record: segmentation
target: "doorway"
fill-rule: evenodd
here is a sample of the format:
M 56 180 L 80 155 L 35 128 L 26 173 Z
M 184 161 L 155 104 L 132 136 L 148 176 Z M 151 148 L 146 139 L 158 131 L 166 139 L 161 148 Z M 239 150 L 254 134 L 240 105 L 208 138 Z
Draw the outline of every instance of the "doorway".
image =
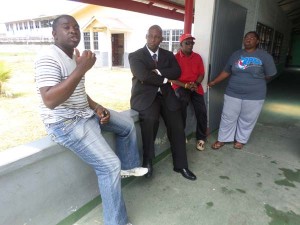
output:
M 121 67 L 119 66 L 124 66 L 124 34 L 122 33 L 118 34 L 112 34 L 112 39 L 111 37 L 112 43 L 112 66 Z
M 246 20 L 247 10 L 239 5 L 236 4 L 228 0 L 217 0 L 214 20 L 212 44 L 211 52 L 210 63 L 211 70 L 209 74 L 209 81 L 213 80 L 223 69 L 227 61 L 232 53 L 242 47 L 244 33 Z M 220 121 L 223 103 L 223 96 L 227 85 L 227 81 L 224 81 L 209 90 L 208 99 L 209 102 L 208 107 L 208 116 L 209 128 L 210 132 L 211 132 L 219 128 Z

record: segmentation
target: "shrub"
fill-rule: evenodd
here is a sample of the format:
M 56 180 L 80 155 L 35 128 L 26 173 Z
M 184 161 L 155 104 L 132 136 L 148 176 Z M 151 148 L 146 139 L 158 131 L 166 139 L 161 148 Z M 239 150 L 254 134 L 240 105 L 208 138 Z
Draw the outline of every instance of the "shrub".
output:
M 4 85 L 11 77 L 11 71 L 5 62 L 1 61 L 0 62 L 0 95 L 5 94 Z

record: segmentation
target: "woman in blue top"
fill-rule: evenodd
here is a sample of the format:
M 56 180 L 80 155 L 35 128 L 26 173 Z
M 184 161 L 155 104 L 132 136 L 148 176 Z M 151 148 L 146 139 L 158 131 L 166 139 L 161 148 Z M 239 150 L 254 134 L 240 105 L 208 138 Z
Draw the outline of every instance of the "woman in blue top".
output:
M 272 56 L 265 51 L 257 48 L 259 41 L 259 35 L 254 31 L 250 31 L 245 35 L 243 43 L 244 44 L 244 48 L 233 53 L 229 59 L 223 71 L 212 81 L 207 84 L 210 88 L 230 76 L 229 82 L 224 95 L 224 102 L 218 136 L 218 140 L 211 146 L 214 149 L 220 149 L 227 142 L 234 142 L 234 148 L 238 149 L 242 149 L 249 139 L 252 131 L 255 125 L 262 108 L 266 94 L 266 80 L 275 75 L 277 72 Z

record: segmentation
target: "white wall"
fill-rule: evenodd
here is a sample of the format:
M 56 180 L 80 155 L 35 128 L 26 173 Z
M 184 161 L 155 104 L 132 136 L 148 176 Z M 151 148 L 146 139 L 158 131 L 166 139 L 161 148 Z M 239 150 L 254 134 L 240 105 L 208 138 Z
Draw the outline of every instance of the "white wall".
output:
M 286 54 L 288 50 L 291 37 L 291 31 L 292 25 L 290 21 L 289 21 L 287 17 L 275 1 L 271 0 L 261 0 L 258 15 L 258 21 L 274 29 L 274 33 L 276 30 L 284 34 L 283 41 L 283 45 L 281 50 L 281 54 L 280 63 L 284 63 L 286 59 Z
M 195 3 L 194 29 L 194 35 L 196 39 L 195 42 L 194 51 L 200 54 L 203 60 L 203 61 L 205 68 L 205 76 L 203 82 L 202 80 L 202 85 L 204 89 L 205 93 L 207 89 L 206 85 L 207 81 L 210 53 L 212 37 L 213 25 L 213 21 L 215 5 L 215 0 L 197 0 Z
M 256 26 L 258 14 L 260 0 L 231 0 L 231 2 L 233 2 L 247 9 L 246 23 L 245 28 L 245 33 L 249 31 L 256 30 Z
M 144 46 L 146 42 L 145 38 L 148 28 L 152 25 L 156 24 L 162 27 L 162 29 L 183 29 L 184 25 L 182 21 L 173 20 L 160 17 L 152 16 L 140 13 L 111 8 L 107 7 L 98 6 L 89 7 L 88 13 L 75 13 L 74 15 L 80 22 L 81 27 L 89 21 L 93 17 L 97 18 L 98 21 L 101 22 L 101 18 L 115 19 L 115 18 L 122 22 L 126 27 L 122 33 L 126 33 L 125 40 L 127 41 L 125 51 L 130 52 L 134 51 Z
M 247 13 L 245 29 L 245 33 L 252 30 L 256 30 L 256 26 L 257 22 L 260 22 L 277 30 L 284 34 L 284 41 L 283 46 L 281 52 L 281 59 L 280 63 L 284 63 L 285 59 L 286 53 L 288 49 L 290 39 L 291 23 L 274 0 L 230 0 L 233 2 L 247 9 Z M 213 24 L 215 5 L 215 0 L 196 0 L 195 3 L 194 30 L 194 35 L 196 38 L 195 42 L 194 51 L 199 53 L 202 57 L 204 62 L 206 74 L 205 78 L 202 83 L 206 92 L 207 75 L 209 62 L 213 28 L 212 26 Z M 242 42 L 241 45 L 242 48 Z
M 1 152 L 0 153 L 0 225 L 43 225 L 56 224 L 77 211 L 79 209 L 89 203 L 99 195 L 97 180 L 95 173 L 92 169 L 69 150 L 51 141 L 49 137 L 45 138 Z M 155 151 L 157 156 L 170 148 L 164 123 L 161 118 L 157 137 L 155 141 Z M 142 144 L 140 128 L 138 120 L 138 113 L 133 110 L 128 110 L 120 113 L 126 116 L 131 116 L 136 123 L 138 144 L 140 152 L 140 156 L 142 156 Z M 195 116 L 191 105 L 188 109 L 188 122 L 186 132 L 187 137 L 195 131 Z M 115 150 L 115 138 L 113 134 L 108 132 L 104 132 L 104 137 L 110 146 Z
M 230 0 L 244 7 L 247 9 L 247 16 L 245 29 L 245 33 L 252 30 L 256 30 L 256 26 L 257 22 L 259 22 L 272 28 L 280 32 L 284 34 L 283 45 L 281 51 L 281 56 L 280 63 L 284 63 L 286 55 L 286 53 L 288 50 L 290 39 L 291 23 L 287 17 L 278 5 L 277 1 L 271 0 Z

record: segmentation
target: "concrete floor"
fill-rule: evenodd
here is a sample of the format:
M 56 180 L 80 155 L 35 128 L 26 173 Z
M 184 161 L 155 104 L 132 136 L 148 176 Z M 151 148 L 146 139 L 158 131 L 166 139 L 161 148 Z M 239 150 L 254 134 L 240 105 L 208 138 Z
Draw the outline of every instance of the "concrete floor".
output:
M 123 188 L 123 192 L 130 221 L 134 225 L 280 225 L 300 225 L 300 219 L 300 86 L 300 70 L 289 69 L 279 77 L 272 81 L 268 87 L 268 96 L 258 122 L 248 143 L 242 151 L 233 149 L 233 144 L 228 144 L 218 151 L 214 151 L 209 146 L 216 140 L 217 132 L 212 133 L 209 138 L 207 149 L 203 152 L 195 151 L 195 139 L 190 139 L 187 145 L 188 149 L 189 167 L 199 178 L 195 181 L 189 181 L 183 178 L 180 174 L 173 172 L 170 154 L 154 166 L 154 175 L 152 179 L 139 178 L 135 179 Z M 102 208 L 100 204 L 76 223 L 76 225 L 102 225 Z

